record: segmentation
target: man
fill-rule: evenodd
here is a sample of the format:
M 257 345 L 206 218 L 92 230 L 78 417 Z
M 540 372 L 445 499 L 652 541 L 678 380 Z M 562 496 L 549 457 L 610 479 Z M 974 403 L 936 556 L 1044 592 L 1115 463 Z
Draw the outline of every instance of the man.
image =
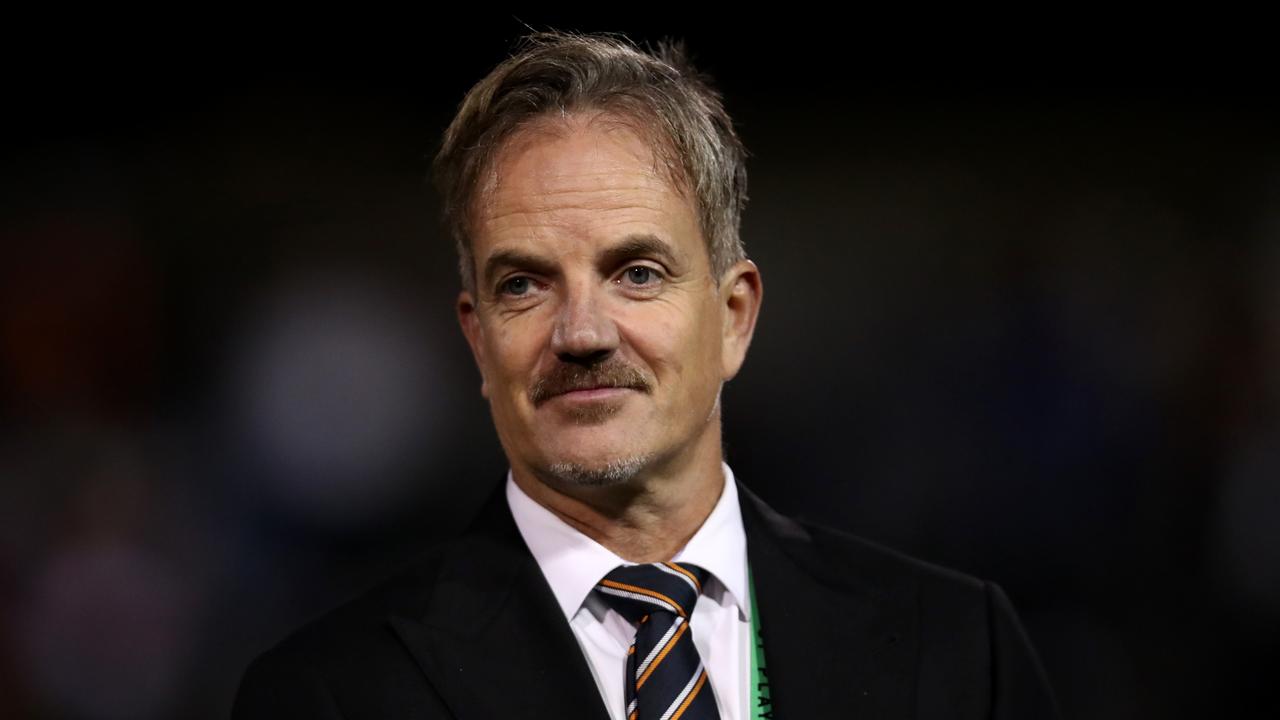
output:
M 1003 594 L 993 585 L 929 566 L 841 534 L 785 520 L 740 486 L 721 456 L 720 390 L 743 364 L 762 299 L 761 273 L 743 252 L 737 227 L 745 196 L 744 152 L 717 95 L 672 48 L 648 54 L 614 37 L 539 34 L 470 91 L 445 136 L 436 167 L 447 218 L 457 238 L 464 286 L 457 304 L 458 319 L 476 360 L 510 471 L 506 483 L 462 537 L 428 553 L 414 570 L 313 624 L 259 658 L 247 672 L 235 707 L 236 717 L 453 718 L 538 717 L 598 718 L 1053 717 L 1055 712 L 1042 673 Z

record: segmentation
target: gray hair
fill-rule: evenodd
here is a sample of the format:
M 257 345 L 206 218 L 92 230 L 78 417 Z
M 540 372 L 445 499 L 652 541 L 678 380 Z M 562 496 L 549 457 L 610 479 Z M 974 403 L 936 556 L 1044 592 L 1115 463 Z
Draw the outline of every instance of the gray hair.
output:
M 621 36 L 545 32 L 526 36 L 514 55 L 501 63 L 467 93 L 446 132 L 434 165 L 436 183 L 443 196 L 443 219 L 455 239 L 464 287 L 474 290 L 475 269 L 469 236 L 475 202 L 483 178 L 506 141 L 539 119 L 592 110 L 604 111 L 635 122 L 678 190 L 692 193 L 715 279 L 746 255 L 739 234 L 740 217 L 746 201 L 745 151 L 718 94 L 707 77 L 695 71 L 680 45 L 665 43 L 648 52 Z

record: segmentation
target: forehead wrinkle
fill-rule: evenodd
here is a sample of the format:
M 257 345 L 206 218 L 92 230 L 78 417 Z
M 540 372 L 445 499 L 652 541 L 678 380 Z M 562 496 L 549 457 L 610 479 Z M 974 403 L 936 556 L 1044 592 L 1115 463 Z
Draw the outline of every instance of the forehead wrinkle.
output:
M 556 246 L 569 239 L 586 240 L 593 237 L 610 245 L 628 237 L 645 236 L 663 237 L 675 260 L 683 265 L 686 255 L 668 235 L 676 226 L 687 226 L 700 237 L 697 213 L 690 200 L 655 167 L 655 153 L 642 136 L 626 126 L 602 123 L 578 136 L 561 122 L 534 132 L 526 132 L 508 144 L 493 163 L 483 207 L 476 208 L 476 229 L 489 237 L 487 254 L 506 248 L 538 246 L 556 256 L 571 249 L 567 246 L 555 248 L 544 245 L 549 240 Z
M 553 219 L 556 215 L 578 213 L 618 213 L 628 211 L 639 211 L 656 215 L 664 211 L 661 200 L 655 196 L 647 202 L 621 191 L 565 191 L 556 194 L 560 199 L 543 196 L 532 197 L 524 196 L 510 202 L 496 201 L 490 205 L 485 219 L 490 222 L 499 222 L 516 216 L 545 217 L 540 221 L 535 221 L 529 224 L 556 224 Z M 627 222 L 635 218 L 603 218 L 610 221 Z
M 625 172 L 625 168 L 620 167 L 618 172 L 603 171 L 594 173 L 552 177 L 534 177 L 531 182 L 532 188 L 517 188 L 507 184 L 496 188 L 490 195 L 484 218 L 489 221 L 499 221 L 514 215 L 537 215 L 544 214 L 554 217 L 562 213 L 611 213 L 634 211 L 659 215 L 668 212 L 672 200 L 679 204 L 684 204 L 683 198 L 673 194 L 661 179 L 651 178 L 637 181 L 633 172 Z
M 575 166 L 563 167 L 560 162 L 551 167 L 545 167 L 549 163 L 540 163 L 543 167 L 537 167 L 527 181 L 528 187 L 520 189 L 531 191 L 524 196 L 553 197 L 568 194 L 640 193 L 657 197 L 667 195 L 678 197 L 661 178 L 649 172 L 637 173 L 635 168 L 619 163 L 603 168 L 586 171 L 586 163 Z M 500 181 L 493 189 L 492 195 L 496 198 L 509 193 L 513 185 Z
M 531 122 L 506 139 L 491 159 L 477 199 L 498 194 L 504 184 L 504 171 L 510 173 L 510 164 L 539 163 L 532 176 L 540 181 L 562 176 L 602 179 L 604 187 L 622 187 L 618 180 L 637 177 L 635 169 L 643 168 L 641 175 L 646 182 L 631 186 L 651 185 L 661 190 L 684 198 L 683 188 L 662 173 L 658 153 L 651 145 L 652 139 L 624 119 L 607 112 L 576 114 L 554 118 L 544 118 Z M 549 157 L 544 151 L 546 147 L 572 139 L 587 140 L 590 149 L 572 156 L 577 162 L 565 162 L 563 156 L 558 152 Z M 611 155 L 621 149 L 633 162 L 615 160 L 610 167 L 594 172 L 583 172 L 603 155 Z M 619 137 L 609 144 L 609 150 L 601 150 L 607 138 Z M 530 153 L 540 153 L 531 160 Z
M 637 142 L 627 148 L 629 152 L 665 192 L 669 192 L 691 204 L 695 220 L 700 214 L 686 170 L 668 156 L 674 151 L 669 136 L 654 124 L 658 120 L 639 116 L 622 108 L 589 105 L 584 107 L 563 108 L 558 112 L 548 112 L 525 121 L 510 134 L 498 141 L 499 145 L 478 173 L 471 199 L 463 213 L 463 221 L 469 233 L 474 233 L 484 217 L 492 217 L 494 198 L 502 182 L 502 172 L 510 160 L 543 143 L 560 141 L 579 133 L 595 130 L 599 132 L 593 143 L 598 147 L 603 137 L 626 134 Z

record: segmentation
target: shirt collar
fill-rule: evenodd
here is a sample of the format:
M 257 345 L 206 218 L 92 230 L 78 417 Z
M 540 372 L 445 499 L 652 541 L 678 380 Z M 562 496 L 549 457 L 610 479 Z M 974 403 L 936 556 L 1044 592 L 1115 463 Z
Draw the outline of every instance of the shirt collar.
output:
M 629 563 L 568 524 L 529 497 L 514 482 L 509 471 L 506 486 L 507 500 L 518 529 L 547 580 L 567 620 L 572 620 L 598 581 L 617 566 Z M 709 571 L 724 587 L 737 607 L 742 618 L 749 621 L 751 608 L 748 596 L 746 541 L 734 476 L 727 464 L 722 463 L 725 484 L 716 505 L 685 547 L 676 553 L 673 561 L 693 563 Z

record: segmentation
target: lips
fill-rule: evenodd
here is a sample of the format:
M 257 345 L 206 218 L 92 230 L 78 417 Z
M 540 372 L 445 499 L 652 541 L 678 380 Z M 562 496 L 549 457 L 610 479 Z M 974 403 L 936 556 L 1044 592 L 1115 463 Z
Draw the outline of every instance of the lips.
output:
M 615 395 L 619 392 L 627 390 L 634 389 L 622 386 L 587 386 L 585 387 L 568 389 L 554 396 L 555 397 L 571 397 L 585 399 L 594 399 L 598 397 L 607 397 Z

